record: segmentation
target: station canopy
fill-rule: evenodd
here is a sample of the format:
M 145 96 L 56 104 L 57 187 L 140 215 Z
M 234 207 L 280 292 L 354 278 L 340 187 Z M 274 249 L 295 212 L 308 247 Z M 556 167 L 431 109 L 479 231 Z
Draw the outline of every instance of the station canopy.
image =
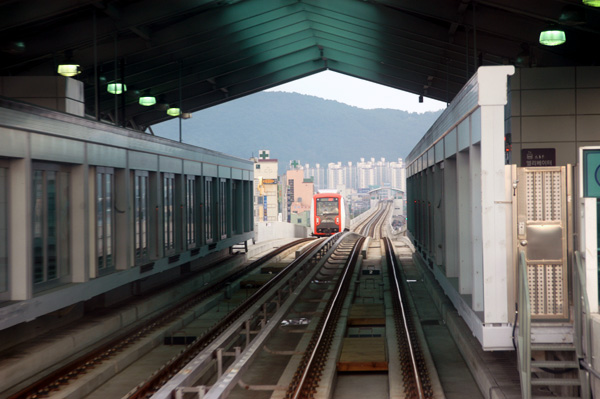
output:
M 187 113 L 196 111 L 322 71 L 330 70 L 445 102 L 450 102 L 479 66 L 509 64 L 526 67 L 599 65 L 600 9 L 583 4 L 581 0 L 293 0 L 103 0 L 4 0 L 0 4 L 0 76 L 56 76 L 58 65 L 68 62 L 79 64 L 81 73 L 75 77 L 84 83 L 86 114 L 139 130 L 173 117 L 166 114 L 167 103 Z M 555 46 L 540 45 L 540 32 L 552 24 L 566 32 L 566 43 Z M 125 83 L 127 91 L 119 95 L 107 92 L 109 83 Z M 139 104 L 139 96 L 154 96 L 157 104 L 147 107 Z

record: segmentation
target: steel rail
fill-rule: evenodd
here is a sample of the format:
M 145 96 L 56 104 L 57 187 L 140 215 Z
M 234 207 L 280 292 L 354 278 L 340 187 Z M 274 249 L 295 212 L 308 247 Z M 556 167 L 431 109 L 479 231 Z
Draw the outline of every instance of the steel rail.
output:
M 392 248 L 392 244 L 388 237 L 384 239 L 388 266 L 392 273 L 394 285 L 394 292 L 396 296 L 397 303 L 399 304 L 402 318 L 402 322 L 406 333 L 404 338 L 407 340 L 408 348 L 411 361 L 412 371 L 414 375 L 414 378 L 417 389 L 418 398 L 423 399 L 426 397 L 424 391 L 414 350 L 412 339 L 410 333 L 407 314 L 408 310 L 404 306 L 402 299 L 402 294 L 399 283 L 400 279 L 396 270 L 397 266 L 397 263 L 394 252 Z
M 287 274 L 308 258 L 315 255 L 324 247 L 337 240 L 333 235 L 330 239 L 323 241 L 315 241 L 312 246 L 248 298 L 233 311 L 226 316 L 178 355 L 156 372 L 147 380 L 128 393 L 125 398 L 132 399 L 148 398 L 156 392 L 167 390 L 171 391 L 195 376 L 194 372 L 208 360 L 212 358 L 211 346 L 220 345 L 226 338 L 227 332 L 237 328 L 246 321 L 240 321 L 243 315 L 254 310 L 257 301 L 277 284 L 281 282 Z M 179 371 L 185 368 L 185 374 Z M 169 386 L 163 389 L 165 385 Z
M 212 386 L 204 395 L 203 398 L 208 399 L 218 399 L 225 398 L 233 388 L 241 379 L 245 371 L 250 368 L 253 360 L 264 347 L 266 341 L 280 324 L 282 319 L 287 315 L 301 294 L 314 279 L 319 270 L 331 256 L 322 258 L 310 274 L 307 274 L 304 279 L 300 282 L 291 295 L 282 303 L 277 311 L 263 328 L 228 369 Z M 328 253 L 331 254 L 339 249 L 343 243 L 339 242 L 337 246 L 330 249 Z M 344 237 L 349 235 L 345 232 Z M 157 399 L 167 399 L 158 397 Z
M 187 297 L 177 303 L 141 325 L 133 327 L 107 343 L 78 358 L 8 397 L 8 399 L 21 399 L 41 397 L 59 389 L 71 380 L 75 380 L 80 375 L 97 366 L 104 361 L 123 350 L 148 334 L 175 319 L 196 304 L 214 294 L 229 281 L 234 280 L 251 270 L 263 264 L 277 255 L 297 245 L 310 240 L 310 238 L 304 238 L 284 245 L 263 256 L 242 269 L 231 274 L 216 282 L 200 292 Z M 198 272 L 207 271 L 222 264 L 224 260 L 218 260 Z M 230 259 L 236 255 L 225 258 L 226 261 Z
M 381 203 L 378 203 L 377 208 L 370 217 L 362 221 L 356 226 L 353 229 L 354 232 L 364 235 L 365 226 L 374 218 L 375 218 L 379 211 L 380 211 Z
M 365 221 L 361 226 L 359 233 L 363 235 L 366 233 L 366 236 L 372 236 L 376 225 L 378 220 L 381 218 L 382 213 L 384 210 L 383 205 L 380 203 L 377 210 L 373 216 Z
M 341 277 L 339 278 L 338 283 L 333 294 L 328 302 L 327 310 L 323 314 L 319 322 L 320 329 L 318 335 L 313 335 L 313 339 L 309 345 L 312 349 L 307 360 L 300 363 L 305 365 L 300 377 L 294 388 L 290 386 L 293 392 L 288 391 L 286 398 L 299 399 L 306 390 L 307 381 L 309 374 L 315 369 L 315 359 L 318 353 L 323 356 L 327 356 L 329 351 L 327 347 L 323 348 L 325 346 L 324 337 L 328 328 L 335 329 L 337 321 L 331 319 L 339 315 L 339 310 L 343 304 L 352 275 L 352 273 L 357 262 L 365 237 L 360 237 L 355 243 L 346 266 Z

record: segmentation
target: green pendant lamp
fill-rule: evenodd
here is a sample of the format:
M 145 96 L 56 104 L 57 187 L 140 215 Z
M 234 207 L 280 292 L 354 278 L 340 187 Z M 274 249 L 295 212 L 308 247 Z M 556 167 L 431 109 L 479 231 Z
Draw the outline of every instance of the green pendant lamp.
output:
M 541 31 L 539 39 L 540 44 L 547 46 L 555 46 L 560 45 L 566 42 L 566 37 L 565 33 L 563 29 L 556 25 L 550 25 Z

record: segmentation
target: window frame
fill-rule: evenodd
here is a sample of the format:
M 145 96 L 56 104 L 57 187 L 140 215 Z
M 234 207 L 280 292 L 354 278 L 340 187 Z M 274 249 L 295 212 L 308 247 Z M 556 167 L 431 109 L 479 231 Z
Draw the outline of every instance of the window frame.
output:
M 204 233 L 203 235 L 205 244 L 211 244 L 215 241 L 214 239 L 215 215 L 213 215 L 213 205 L 215 193 L 214 187 L 215 183 L 215 178 L 206 176 L 204 177 L 203 214 L 203 227 Z
M 150 258 L 149 242 L 150 242 L 149 230 L 150 222 L 150 177 L 149 172 L 143 171 L 135 170 L 133 174 L 134 181 L 132 186 L 133 198 L 133 222 L 134 226 L 133 231 L 134 237 L 133 242 L 134 264 L 138 265 L 148 262 Z M 145 187 L 144 194 L 142 197 L 142 186 Z M 144 201 L 144 207 L 140 207 Z M 137 185 L 142 182 L 145 184 Z
M 96 201 L 96 210 L 95 215 L 96 225 L 95 231 L 96 253 L 96 269 L 98 277 L 113 272 L 116 268 L 116 256 L 115 252 L 116 248 L 116 225 L 115 221 L 116 217 L 115 210 L 115 173 L 114 168 L 104 167 L 96 167 L 95 197 Z M 107 233 L 107 224 L 103 222 L 102 227 L 98 227 L 98 204 L 102 200 L 102 207 L 103 221 L 108 220 L 107 215 L 110 214 L 111 221 L 110 226 L 110 237 Z M 111 260 L 110 264 L 106 261 L 107 257 L 104 253 L 110 238 Z M 109 177 L 110 187 L 110 203 L 106 207 L 107 193 L 107 177 Z M 102 229 L 102 237 L 99 237 L 99 229 Z M 102 239 L 102 247 L 98 244 Z M 103 253 L 102 258 L 100 254 L 101 248 Z M 99 263 L 103 262 L 104 266 Z
M 176 220 L 176 178 L 174 173 L 163 172 L 161 181 L 162 185 L 162 199 L 163 221 L 162 225 L 163 241 L 163 249 L 165 256 L 174 254 L 177 250 L 177 236 L 176 231 L 177 225 Z
M 229 187 L 228 180 L 229 179 L 221 178 L 219 180 L 219 191 L 218 196 L 219 200 L 217 210 L 218 208 L 219 233 L 221 239 L 226 239 L 228 236 L 228 210 L 229 206 L 230 194 L 228 191 Z
M 32 162 L 31 172 L 32 186 L 31 196 L 32 200 L 32 241 L 31 245 L 32 255 L 32 271 L 31 282 L 34 293 L 44 291 L 71 282 L 72 278 L 71 261 L 71 201 L 71 176 L 70 169 L 64 165 L 36 162 Z M 36 232 L 39 227 L 42 241 L 42 280 L 36 280 Z M 56 276 L 50 278 L 50 258 L 53 254 L 50 252 L 51 236 L 56 240 L 55 248 Z M 35 179 L 38 172 L 41 176 L 41 195 L 38 199 Z M 54 198 L 50 198 L 49 176 L 54 176 Z M 56 223 L 53 228 L 48 217 L 50 207 L 54 207 L 53 212 Z M 37 227 L 38 222 L 37 215 L 41 215 L 41 225 Z M 50 235 L 50 229 L 54 228 L 54 235 Z
M 198 218 L 198 198 L 197 177 L 194 175 L 185 175 L 185 226 L 186 236 L 185 241 L 187 249 L 193 249 L 198 247 L 199 242 L 198 225 L 199 227 Z

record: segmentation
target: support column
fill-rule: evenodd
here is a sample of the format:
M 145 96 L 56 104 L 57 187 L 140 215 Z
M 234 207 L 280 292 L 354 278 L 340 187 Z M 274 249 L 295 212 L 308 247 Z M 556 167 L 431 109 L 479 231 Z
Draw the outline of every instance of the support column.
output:
M 31 230 L 32 222 L 32 174 L 31 161 L 28 150 L 27 158 L 10 161 L 9 176 L 9 202 L 11 206 L 10 210 L 9 239 L 9 287 L 11 300 L 26 300 L 32 298 L 33 294 L 32 281 L 32 234 Z
M 71 168 L 71 204 L 70 208 L 71 212 L 71 264 L 72 282 L 79 283 L 88 281 L 90 277 L 90 265 L 90 251 L 89 247 L 90 235 L 90 226 L 88 217 L 90 217 L 93 223 L 95 212 L 90 215 L 89 202 L 89 195 L 96 191 L 88 189 L 89 183 L 89 168 L 87 164 L 76 165 Z
M 459 268 L 459 294 L 472 294 L 473 284 L 472 242 L 472 227 L 471 190 L 469 164 L 469 155 L 468 151 L 462 151 L 457 153 L 457 177 L 458 199 L 458 232 Z
M 440 168 L 439 163 L 434 166 L 434 182 L 433 187 L 434 191 L 432 207 L 433 221 L 433 245 L 434 247 L 433 256 L 435 260 L 435 264 L 439 267 L 443 267 L 444 261 L 444 238 L 443 207 L 443 178 L 444 170 Z
M 505 116 L 505 106 L 507 102 L 507 76 L 514 74 L 514 66 L 508 66 L 501 68 L 480 68 L 478 72 L 479 94 L 479 103 L 481 111 L 481 184 L 482 227 L 482 241 L 484 273 L 483 277 L 485 310 L 483 323 L 508 323 L 507 294 L 507 270 L 509 266 L 506 247 L 510 245 L 508 227 L 506 221 L 512 211 L 511 204 L 507 201 L 504 150 Z
M 133 240 L 135 225 L 131 223 L 134 219 L 131 214 L 132 212 L 134 199 L 132 194 L 133 192 L 131 180 L 131 173 L 129 169 L 115 169 L 115 185 L 113 193 L 115 204 L 115 216 L 114 220 L 115 224 L 115 240 L 116 246 L 115 251 L 116 261 L 115 265 L 117 270 L 125 270 L 135 263 L 135 257 L 133 247 Z
M 481 171 L 481 167 L 482 163 L 480 145 L 471 145 L 469 152 L 470 175 L 471 189 L 471 201 L 472 205 L 471 210 L 471 220 L 472 242 L 471 250 L 473 273 L 472 304 L 472 309 L 476 311 L 484 311 L 483 277 L 483 264 L 482 243 L 481 239 L 482 235 L 482 218 L 481 211 L 482 185 L 481 180 L 482 176 Z
M 458 257 L 458 198 L 457 183 L 456 158 L 449 158 L 444 161 L 444 174 L 443 178 L 444 184 L 444 213 L 445 217 L 444 236 L 444 253 L 446 269 L 446 276 L 449 278 L 455 278 L 459 277 Z

